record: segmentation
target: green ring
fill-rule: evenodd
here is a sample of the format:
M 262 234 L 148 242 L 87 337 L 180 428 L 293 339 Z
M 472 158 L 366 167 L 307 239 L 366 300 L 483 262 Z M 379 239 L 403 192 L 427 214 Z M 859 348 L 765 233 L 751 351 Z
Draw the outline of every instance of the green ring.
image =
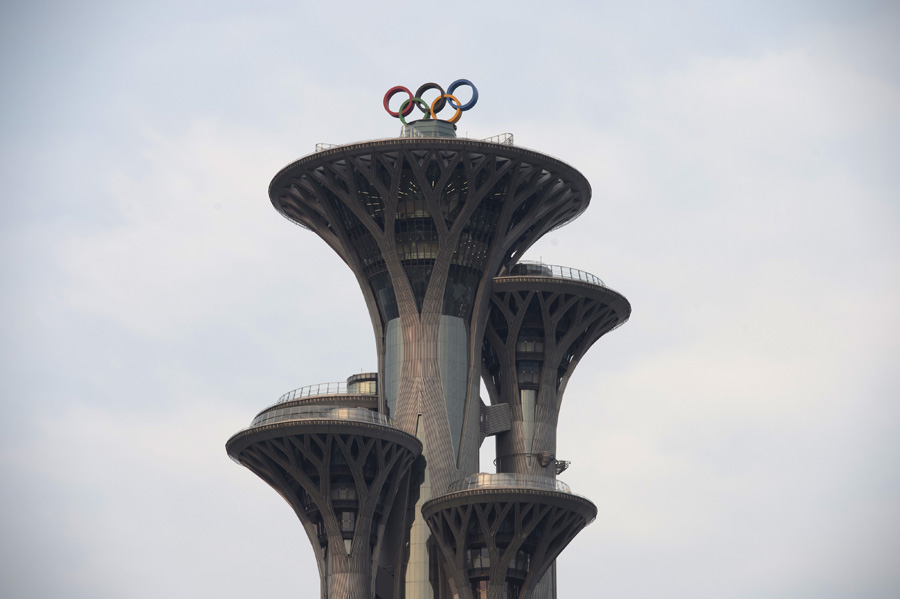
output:
M 430 108 L 426 102 L 422 99 L 418 97 L 412 98 L 412 102 L 417 103 L 426 111 L 425 119 L 430 119 Z M 410 100 L 406 99 L 401 105 L 398 110 L 398 114 L 401 122 L 404 126 L 408 124 L 403 116 L 403 112 Z

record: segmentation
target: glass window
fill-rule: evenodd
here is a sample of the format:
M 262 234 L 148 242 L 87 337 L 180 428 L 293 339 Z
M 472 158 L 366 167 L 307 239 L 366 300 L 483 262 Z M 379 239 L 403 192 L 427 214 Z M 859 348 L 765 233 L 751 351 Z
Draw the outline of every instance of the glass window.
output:
M 543 338 L 527 337 L 519 337 L 516 348 L 517 352 L 538 353 L 543 353 Z
M 521 360 L 517 362 L 517 376 L 519 384 L 539 384 L 540 380 L 541 363 L 536 361 L 529 361 Z
M 354 532 L 355 528 L 355 512 L 349 511 L 345 511 L 340 514 L 341 522 L 341 528 L 342 532 L 346 532 L 350 533 Z

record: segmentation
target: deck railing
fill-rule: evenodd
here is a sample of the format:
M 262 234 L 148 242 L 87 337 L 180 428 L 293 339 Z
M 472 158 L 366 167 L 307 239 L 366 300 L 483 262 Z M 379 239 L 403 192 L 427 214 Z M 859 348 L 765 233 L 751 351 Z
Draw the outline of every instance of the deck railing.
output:
M 599 277 L 587 272 L 565 266 L 544 264 L 540 262 L 526 261 L 521 261 L 512 266 L 507 274 L 500 277 L 509 276 L 545 276 L 561 278 L 584 282 L 599 286 L 606 286 Z
M 570 487 L 566 484 L 553 478 L 536 475 L 505 473 L 478 473 L 461 480 L 453 482 L 449 486 L 450 492 L 492 488 L 507 488 L 511 489 L 526 488 L 552 491 L 572 494 Z
M 286 408 L 278 408 L 266 411 L 256 417 L 251 424 L 250 428 L 278 422 L 302 420 L 338 420 L 362 422 L 387 426 L 394 426 L 393 421 L 385 415 L 363 408 L 342 408 L 318 406 L 293 406 Z
M 348 384 L 345 382 L 331 382 L 310 385 L 296 389 L 284 394 L 278 399 L 277 403 L 283 403 L 295 399 L 328 395 L 376 395 L 375 391 L 371 390 L 375 385 L 368 386 L 364 384 L 358 385 L 359 389 L 352 391 L 348 391 Z M 367 386 L 371 389 L 365 389 Z
M 514 134 L 506 132 L 478 140 L 487 142 L 510 146 L 514 145 Z M 430 138 L 435 136 L 424 134 L 414 127 L 406 126 L 402 128 L 400 138 L 407 138 L 426 137 Z M 315 153 L 338 147 L 342 144 L 317 143 L 315 146 Z

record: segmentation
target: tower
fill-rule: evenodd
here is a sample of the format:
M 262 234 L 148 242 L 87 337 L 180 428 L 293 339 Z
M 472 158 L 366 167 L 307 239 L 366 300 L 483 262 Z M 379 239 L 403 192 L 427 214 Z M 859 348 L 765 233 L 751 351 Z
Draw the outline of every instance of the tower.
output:
M 434 83 L 421 86 L 415 95 L 401 87 L 390 89 L 383 102 L 387 111 L 404 122 L 400 137 L 338 146 L 308 155 L 280 170 L 269 186 L 269 197 L 279 213 L 322 238 L 354 272 L 363 294 L 375 334 L 379 372 L 366 378 L 366 394 L 353 393 L 349 379 L 345 389 L 303 392 L 266 410 L 227 443 L 228 453 L 279 491 L 304 523 L 319 560 L 323 597 L 427 599 L 550 596 L 553 591 L 538 584 L 557 554 L 596 514 L 595 506 L 556 480 L 555 429 L 560 397 L 574 363 L 598 337 L 629 317 L 628 302 L 594 278 L 529 271 L 520 256 L 545 233 L 576 218 L 589 205 L 590 185 L 578 171 L 557 159 L 507 143 L 456 138 L 454 122 L 478 101 L 477 89 L 464 79 L 443 90 Z M 490 435 L 498 435 L 498 474 L 478 474 L 479 446 Z M 471 100 L 463 105 L 453 94 L 462 85 L 472 88 Z M 410 96 L 395 113 L 389 107 L 391 98 L 402 91 Z M 485 373 L 491 405 L 479 398 L 481 373 Z M 448 121 L 436 119 L 445 102 L 456 112 Z M 427 116 L 408 125 L 405 119 L 417 107 Z M 432 88 L 439 93 L 429 107 L 420 97 Z

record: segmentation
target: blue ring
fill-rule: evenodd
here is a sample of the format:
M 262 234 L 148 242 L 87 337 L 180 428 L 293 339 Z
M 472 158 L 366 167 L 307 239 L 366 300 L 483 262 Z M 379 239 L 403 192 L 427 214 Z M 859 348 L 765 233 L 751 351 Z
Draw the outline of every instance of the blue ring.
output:
M 461 106 L 457 106 L 453 99 L 447 98 L 448 102 L 452 108 L 466 111 L 475 105 L 478 99 L 478 91 L 471 81 L 464 79 L 460 79 L 453 82 L 447 89 L 447 94 L 452 94 L 460 85 L 467 85 L 471 87 L 472 91 L 472 96 L 469 102 Z

